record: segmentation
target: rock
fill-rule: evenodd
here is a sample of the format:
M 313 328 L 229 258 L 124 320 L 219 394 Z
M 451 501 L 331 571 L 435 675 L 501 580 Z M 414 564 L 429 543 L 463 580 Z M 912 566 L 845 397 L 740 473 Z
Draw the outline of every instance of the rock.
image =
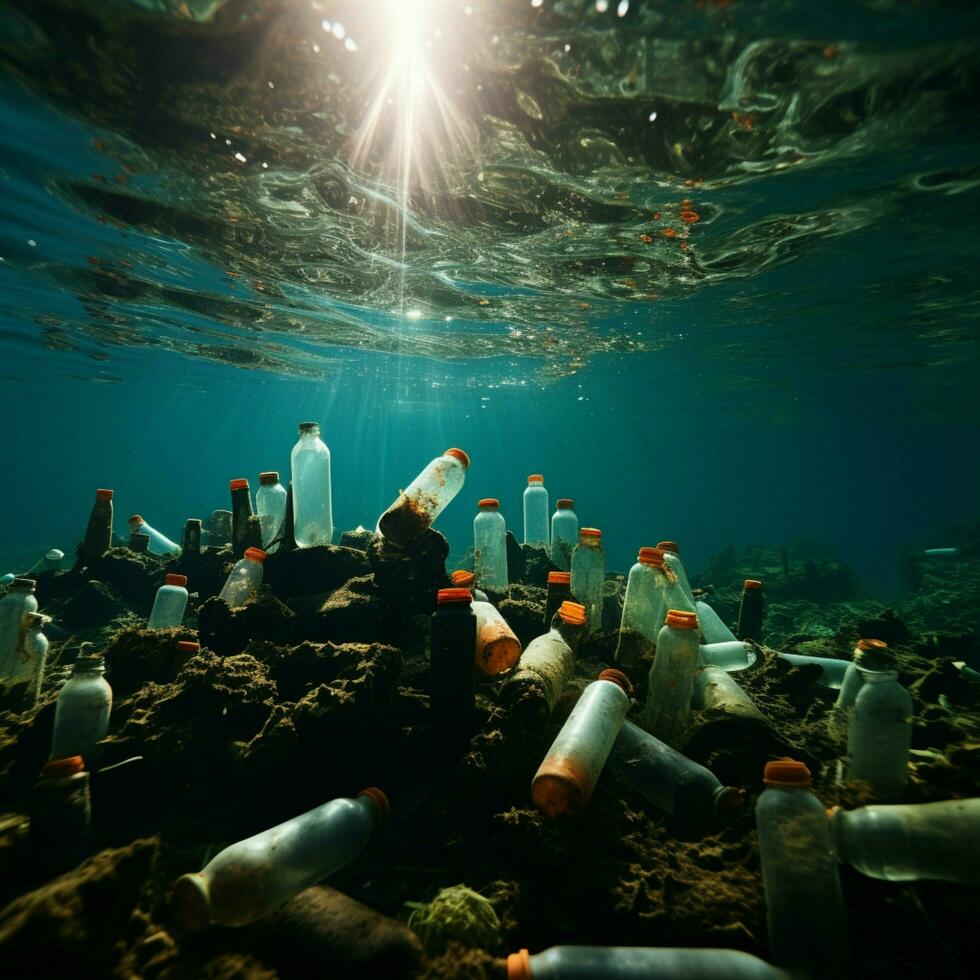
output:
M 351 548 L 335 546 L 324 546 L 286 551 L 281 550 L 269 555 L 264 565 L 263 581 L 277 596 L 284 598 L 330 592 L 342 586 L 351 578 L 366 575 L 371 571 L 364 553 Z
M 343 532 L 339 542 L 341 546 L 361 551 L 366 551 L 370 543 L 375 537 L 375 533 L 363 528 Z
M 149 615 L 157 589 L 163 583 L 164 563 L 160 558 L 150 554 L 138 554 L 126 548 L 114 548 L 88 564 L 85 569 L 86 577 L 110 585 L 129 606 L 141 614 Z
M 521 546 L 523 558 L 523 573 L 520 579 L 523 583 L 543 588 L 547 588 L 547 577 L 549 572 L 559 570 L 551 561 L 547 549 L 540 547 L 526 544 Z M 511 581 L 515 581 L 517 577 L 510 573 Z M 508 561 L 510 560 L 508 551 Z
M 311 639 L 338 643 L 351 642 L 390 642 L 394 639 L 391 623 L 393 618 L 387 605 L 375 593 L 372 576 L 354 579 L 330 594 L 322 603 L 316 613 L 304 623 L 303 635 Z M 370 583 L 370 589 L 362 591 L 360 587 L 365 581 Z
M 544 606 L 546 595 L 544 590 L 532 586 L 512 585 L 508 593 L 508 597 L 499 602 L 498 609 L 518 637 L 524 649 L 535 638 L 546 632 L 543 622 Z
M 192 594 L 196 593 L 199 603 L 218 594 L 226 581 L 233 559 L 230 545 L 221 548 L 207 547 L 196 553 L 184 551 L 170 571 L 188 576 L 187 589 Z
M 220 509 L 212 512 L 209 518 L 204 521 L 203 528 L 209 545 L 221 546 L 231 544 L 232 536 L 233 516 L 231 511 Z
M 367 556 L 381 597 L 395 605 L 401 615 L 433 611 L 435 607 L 437 589 L 449 586 L 444 563 L 450 551 L 448 543 L 440 533 L 429 528 L 403 549 L 398 548 L 379 535 L 368 546 Z
M 231 609 L 221 597 L 211 597 L 198 610 L 198 628 L 200 643 L 222 656 L 242 652 L 252 639 L 270 640 L 281 643 L 287 643 L 291 640 L 296 617 L 294 612 L 263 587 L 241 607 Z
M 165 630 L 128 629 L 117 634 L 104 650 L 107 677 L 116 698 L 126 697 L 150 682 L 165 684 L 175 680 L 179 669 L 186 661 L 186 655 L 178 652 L 176 648 L 178 640 L 196 640 L 194 632 L 185 627 Z
M 125 614 L 129 611 L 115 591 L 103 582 L 93 579 L 84 583 L 65 608 L 62 619 L 65 624 L 73 629 L 95 629 Z

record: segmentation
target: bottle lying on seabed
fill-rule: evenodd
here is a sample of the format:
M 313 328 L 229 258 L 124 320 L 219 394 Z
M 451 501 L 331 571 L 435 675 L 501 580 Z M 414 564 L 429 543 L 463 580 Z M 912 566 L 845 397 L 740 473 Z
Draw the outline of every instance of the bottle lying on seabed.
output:
M 851 662 L 848 660 L 783 653 L 777 653 L 776 656 L 796 667 L 814 665 L 821 668 L 821 674 L 817 681 L 822 686 L 832 689 L 839 689 L 843 682 L 847 669 Z
M 178 555 L 182 552 L 180 546 L 152 527 L 139 515 L 133 515 L 128 520 L 131 536 L 140 534 L 145 535 L 149 538 L 147 549 L 150 553 L 159 556 Z
M 725 669 L 715 666 L 705 666 L 695 677 L 692 699 L 693 706 L 703 711 L 721 711 L 727 716 L 767 727 L 769 723 L 745 690 L 735 681 Z
M 729 672 L 735 672 L 745 669 L 754 665 L 757 659 L 756 653 L 750 642 L 735 640 L 699 645 L 699 661 L 702 665 L 719 667 Z
M 475 664 L 478 670 L 487 675 L 493 676 L 508 670 L 516 664 L 521 654 L 521 644 L 513 630 L 495 606 L 488 601 L 475 601 L 471 605 L 477 621 L 477 631 L 475 649 Z

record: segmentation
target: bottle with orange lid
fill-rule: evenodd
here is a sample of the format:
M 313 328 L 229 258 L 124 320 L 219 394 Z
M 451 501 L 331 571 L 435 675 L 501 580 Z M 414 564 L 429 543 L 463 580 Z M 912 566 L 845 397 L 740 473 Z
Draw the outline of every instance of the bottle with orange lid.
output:
M 828 717 L 828 727 L 831 734 L 839 738 L 846 734 L 849 718 L 857 696 L 864 683 L 864 670 L 878 670 L 894 668 L 895 658 L 885 641 L 873 638 L 862 638 L 857 641 L 853 652 L 852 660 L 846 667 L 838 694 L 837 700 Z
M 659 541 L 656 547 L 664 552 L 664 563 L 673 573 L 690 604 L 694 602 L 692 591 L 684 564 L 680 556 L 678 542 L 671 540 Z
M 457 569 L 451 573 L 450 578 L 455 587 L 460 588 L 469 589 L 472 594 L 474 601 L 481 601 L 485 602 L 489 601 L 488 596 L 481 590 L 475 588 L 476 576 L 472 571 L 461 569 Z
M 550 519 L 549 494 L 544 485 L 544 477 L 539 474 L 528 475 L 528 483 L 523 496 L 524 532 L 524 544 L 547 549 L 550 543 Z
M 477 621 L 477 630 L 475 648 L 475 665 L 478 671 L 490 677 L 511 669 L 520 658 L 522 646 L 513 630 L 496 607 L 488 601 L 474 601 L 471 605 Z
M 515 671 L 500 690 L 500 701 L 526 717 L 546 718 L 550 716 L 574 671 L 575 652 L 586 625 L 585 606 L 566 600 L 557 611 L 549 631 L 533 640 L 521 655 Z
M 79 561 L 83 564 L 95 560 L 112 547 L 113 493 L 112 489 L 97 489 L 95 495 L 95 500 L 87 524 L 84 538 L 78 550 Z
M 178 555 L 182 552 L 180 546 L 152 527 L 139 514 L 129 517 L 128 524 L 131 535 L 141 534 L 146 535 L 149 539 L 147 550 L 151 553 L 158 556 Z
M 158 589 L 147 626 L 149 630 L 165 629 L 180 626 L 185 612 L 188 600 L 187 577 L 182 574 L 166 574 L 164 584 Z
M 254 515 L 249 483 L 246 478 L 236 478 L 230 480 L 229 486 L 231 498 L 232 528 L 232 540 L 233 554 L 236 558 L 241 557 L 247 544 L 248 519 Z
M 602 532 L 595 528 L 582 528 L 579 533 L 579 541 L 572 553 L 570 586 L 573 599 L 585 606 L 587 619 L 587 632 L 598 632 L 602 625 L 603 599 L 603 589 L 605 582 L 605 554 L 601 546 Z
M 389 812 L 388 800 L 380 789 L 369 787 L 353 798 L 338 798 L 244 840 L 234 843 L 220 851 L 201 871 L 184 875 L 174 883 L 171 900 L 177 920 L 186 930 L 198 930 L 212 922 L 229 927 L 246 925 L 281 906 L 293 897 L 353 861 L 364 849 L 378 829 L 386 822 Z
M 551 523 L 551 533 L 550 556 L 552 563 L 560 570 L 569 571 L 571 566 L 571 557 L 579 539 L 579 521 L 573 509 L 574 501 L 569 498 L 559 498 L 556 503 L 556 510 L 552 516 Z
M 644 659 L 644 646 L 651 654 L 663 624 L 667 608 L 667 589 L 670 583 L 665 573 L 665 552 L 660 548 L 642 547 L 629 573 L 624 600 L 620 626 L 620 634 L 615 657 L 615 662 L 631 669 L 635 667 Z
M 45 764 L 39 778 L 31 790 L 29 805 L 29 838 L 35 859 L 39 861 L 47 873 L 58 873 L 72 867 L 81 858 L 91 827 L 90 775 L 81 756 L 54 759 Z
M 472 595 L 468 589 L 459 587 L 438 590 L 436 608 L 431 618 L 430 661 L 430 709 L 437 745 L 444 745 L 448 751 L 454 752 L 469 741 L 473 726 L 475 702 L 475 652 L 477 640 L 477 619 L 473 609 Z
M 461 449 L 451 448 L 430 462 L 397 498 L 379 519 L 377 529 L 387 540 L 397 547 L 404 547 L 429 528 L 462 488 L 470 461 L 468 454 Z
M 219 595 L 232 608 L 240 607 L 253 595 L 258 591 L 263 579 L 263 565 L 267 557 L 264 551 L 255 547 L 247 548 L 242 558 L 235 563 L 224 584 Z
M 546 629 L 550 629 L 555 615 L 565 601 L 571 600 L 570 572 L 552 571 L 547 574 L 547 587 L 544 618 L 544 625 Z
M 743 590 L 740 602 L 736 632 L 737 639 L 760 642 L 762 638 L 762 630 L 764 614 L 764 602 L 762 586 L 762 581 L 757 579 L 746 579 L 743 586 Z
M 291 452 L 291 479 L 293 514 L 293 533 L 297 548 L 301 549 L 329 545 L 333 536 L 331 454 L 320 434 L 320 425 L 316 422 L 301 422 L 298 427 L 299 437 Z
M 687 610 L 670 609 L 667 613 L 665 623 L 658 636 L 655 658 L 650 669 L 645 714 L 645 728 L 668 743 L 680 735 L 689 718 L 695 675 L 698 669 L 699 637 L 697 615 Z
M 269 553 L 275 552 L 279 546 L 279 538 L 285 517 L 288 493 L 281 483 L 277 471 L 260 472 L 260 486 L 256 494 L 256 509 L 259 517 L 261 529 L 261 547 Z
M 712 644 L 737 641 L 737 637 L 710 605 L 701 600 L 696 600 L 694 607 L 699 619 L 701 634 L 703 643 L 707 645 Z
M 107 735 L 112 705 L 112 690 L 105 678 L 104 660 L 101 655 L 80 655 L 75 662 L 71 676 L 61 689 L 56 702 L 50 759 L 59 759 L 80 755 L 93 767 L 101 757 L 101 749 L 98 744 Z
M 626 675 L 614 668 L 601 671 L 597 679 L 586 687 L 534 776 L 531 789 L 532 798 L 538 810 L 553 819 L 575 816 L 586 808 L 625 719 L 630 703 L 631 685 Z
M 509 585 L 508 578 L 506 535 L 506 524 L 503 516 L 499 511 L 499 501 L 495 498 L 482 498 L 478 504 L 478 512 L 474 520 L 474 571 L 477 583 L 487 592 L 505 593 Z
M 764 886 L 771 957 L 778 965 L 806 967 L 818 971 L 812 975 L 840 976 L 846 958 L 847 942 L 847 923 L 841 890 L 838 866 L 825 807 L 812 792 L 810 773 L 805 764 L 791 759 L 767 762 L 764 772 L 765 787 L 756 804 L 756 820 Z

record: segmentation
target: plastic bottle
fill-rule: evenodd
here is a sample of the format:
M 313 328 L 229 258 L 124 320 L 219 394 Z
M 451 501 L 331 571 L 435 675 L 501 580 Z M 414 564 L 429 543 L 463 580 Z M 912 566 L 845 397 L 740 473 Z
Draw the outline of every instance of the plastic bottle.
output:
M 579 539 L 579 521 L 573 510 L 574 500 L 567 498 L 562 498 L 556 501 L 556 510 L 551 519 L 551 533 L 550 556 L 552 563 L 560 570 L 569 571 L 571 566 L 571 557 Z
M 331 469 L 331 453 L 320 437 L 320 428 L 317 422 L 304 422 L 299 424 L 299 438 L 291 453 L 291 474 L 293 498 L 294 536 L 298 549 L 329 545 L 333 535 Z
M 98 744 L 107 734 L 112 704 L 112 690 L 104 676 L 105 670 L 103 656 L 91 656 L 77 659 L 71 676 L 62 688 L 57 698 L 50 759 L 61 759 L 80 754 L 92 768 L 102 755 Z
M 149 540 L 147 551 L 158 556 L 177 555 L 181 553 L 181 547 L 147 524 L 140 515 L 133 515 L 128 522 L 131 535 L 142 534 L 148 536 Z
M 488 591 L 502 593 L 508 589 L 508 578 L 506 536 L 506 525 L 503 515 L 499 513 L 499 501 L 494 498 L 484 498 L 479 501 L 479 511 L 474 520 L 474 574 L 479 585 Z
M 730 641 L 706 644 L 701 644 L 699 648 L 699 663 L 704 666 L 717 666 L 729 672 L 736 672 L 752 666 L 756 662 L 757 656 L 751 645 L 745 641 Z
M 437 743 L 444 743 L 453 749 L 468 740 L 472 732 L 475 703 L 475 663 L 474 652 L 477 640 L 477 619 L 472 607 L 472 596 L 467 589 L 454 588 L 438 590 L 436 609 L 431 618 L 430 671 L 430 699 L 433 727 L 437 734 Z
M 263 575 L 263 564 L 266 559 L 266 554 L 263 550 L 255 548 L 247 548 L 243 557 L 236 562 L 224 584 L 219 595 L 232 608 L 241 607 L 261 586 Z
M 554 819 L 576 815 L 585 809 L 623 723 L 630 704 L 631 685 L 626 675 L 617 670 L 608 669 L 601 672 L 596 680 L 585 689 L 548 752 L 532 781 L 531 794 L 536 807 L 547 817 Z
M 112 489 L 97 489 L 95 499 L 87 524 L 84 538 L 78 550 L 79 559 L 84 563 L 95 560 L 112 547 L 113 493 Z
M 656 547 L 664 552 L 664 560 L 667 567 L 671 569 L 688 599 L 692 604 L 694 600 L 692 591 L 684 564 L 680 557 L 678 543 L 672 540 L 659 541 Z
M 269 553 L 275 552 L 278 547 L 278 539 L 285 517 L 288 493 L 281 484 L 278 471 L 260 472 L 260 486 L 256 495 L 256 506 L 261 526 L 261 547 Z
M 182 538 L 182 553 L 192 555 L 201 553 L 201 541 L 203 526 L 203 520 L 191 518 L 186 520 Z
M 769 726 L 766 719 L 747 693 L 722 667 L 706 666 L 696 674 L 692 696 L 692 704 L 700 710 L 722 712 L 729 719 L 737 718 L 755 725 Z
M 29 837 L 35 857 L 48 873 L 59 873 L 71 867 L 81 858 L 91 827 L 90 775 L 85 769 L 84 759 L 79 755 L 50 761 L 44 765 L 40 778 L 32 788 L 29 805 L 30 818 Z
M 839 860 L 874 878 L 893 881 L 904 881 L 926 879 L 953 881 L 973 885 L 980 885 L 980 797 L 921 804 L 871 805 L 848 811 L 835 807 L 830 813 L 830 827 Z
M 848 667 L 851 661 L 840 659 L 816 657 L 795 654 L 777 653 L 778 657 L 797 667 L 809 665 L 815 665 L 821 667 L 822 673 L 817 682 L 822 686 L 835 690 L 841 687 Z
M 596 632 L 601 628 L 603 605 L 603 587 L 605 583 L 605 555 L 601 545 L 602 531 L 594 528 L 582 528 L 579 533 L 579 542 L 572 553 L 571 562 L 571 591 L 573 599 L 585 606 L 586 610 L 588 632 Z
M 480 672 L 492 676 L 507 670 L 514 666 L 520 657 L 522 646 L 516 635 L 497 608 L 488 601 L 474 601 L 471 606 L 477 620 L 477 631 L 475 647 L 475 665 Z
M 545 634 L 534 639 L 520 657 L 516 670 L 503 686 L 499 697 L 502 702 L 526 717 L 549 718 L 574 671 L 576 649 L 586 624 L 585 606 L 566 600 L 556 613 L 551 629 Z
M 486 593 L 478 589 L 474 588 L 476 577 L 473 572 L 463 569 L 458 569 L 451 573 L 450 578 L 454 586 L 458 588 L 468 589 L 471 593 L 474 601 L 479 601 L 488 602 L 489 600 Z
M 364 848 L 379 825 L 388 817 L 389 805 L 384 792 L 371 786 L 356 797 L 336 799 L 222 850 L 199 872 L 184 875 L 175 883 L 171 897 L 178 921 L 189 930 L 199 929 L 211 922 L 229 926 L 246 925 L 279 907 L 293 897 L 353 861 Z
M 158 589 L 148 623 L 147 628 L 151 630 L 165 629 L 180 626 L 185 612 L 188 600 L 187 577 L 183 575 L 169 573 L 165 577 L 165 583 Z
M 462 488 L 470 461 L 469 456 L 461 449 L 451 448 L 429 463 L 382 515 L 378 523 L 378 531 L 389 541 L 398 547 L 404 547 L 430 527 Z
M 52 548 L 45 552 L 28 570 L 26 575 L 30 575 L 53 569 L 58 568 L 65 555 L 63 551 L 57 548 Z
M 4 680 L 16 667 L 22 635 L 23 619 L 26 614 L 36 612 L 38 605 L 34 592 L 36 585 L 35 580 L 22 577 L 13 578 L 8 594 L 0 602 L 0 681 Z
M 698 599 L 695 603 L 695 608 L 701 627 L 701 634 L 703 642 L 707 644 L 736 641 L 737 637 L 721 619 L 711 606 Z
M 756 818 L 766 904 L 770 948 L 773 961 L 781 965 L 811 967 L 814 976 L 841 974 L 847 946 L 847 926 L 836 857 L 824 806 L 810 790 L 810 772 L 802 762 L 784 759 L 766 764 L 764 772 L 765 789 L 757 801 Z
M 27 612 L 23 616 L 18 648 L 12 662 L 8 661 L 9 669 L 5 668 L 0 675 L 0 680 L 9 685 L 27 682 L 28 686 L 23 706 L 25 710 L 32 708 L 36 705 L 46 665 L 46 660 L 49 644 L 48 640 L 42 631 L 45 625 L 51 621 L 50 617 L 34 612 Z
M 645 714 L 646 728 L 660 738 L 669 741 L 680 735 L 689 717 L 695 675 L 698 668 L 698 622 L 696 614 L 689 611 L 672 609 L 667 612 L 665 624 L 658 637 L 656 655 L 650 670 Z
M 668 581 L 665 572 L 665 554 L 661 548 L 642 547 L 639 551 L 636 562 L 631 568 L 627 582 L 620 627 L 620 635 L 615 656 L 615 662 L 631 667 L 638 666 L 642 659 L 633 648 L 631 633 L 638 633 L 649 645 L 651 649 L 655 646 L 666 615 L 667 607 L 666 588 Z
M 523 496 L 524 530 L 524 544 L 548 549 L 550 542 L 549 495 L 544 485 L 543 475 L 533 474 L 528 477 L 528 483 Z
M 869 783 L 876 800 L 890 802 L 900 799 L 908 777 L 907 771 L 911 742 L 913 705 L 911 697 L 898 681 L 898 672 L 893 670 L 869 671 L 858 668 L 863 673 L 864 684 L 857 695 L 848 726 L 847 751 L 847 781 Z
M 507 962 L 508 980 L 791 980 L 791 974 L 745 952 L 727 949 L 574 946 L 556 946 L 531 956 L 526 948 L 510 955 Z
M 743 587 L 743 591 L 740 603 L 736 633 L 738 639 L 761 642 L 764 611 L 764 604 L 761 581 L 754 579 L 745 579 Z
M 229 485 L 231 500 L 232 524 L 232 541 L 233 553 L 237 558 L 242 555 L 246 546 L 246 539 L 248 520 L 254 513 L 248 480 L 244 478 L 236 478 L 231 480 Z
M 853 652 L 853 658 L 845 670 L 836 702 L 828 718 L 830 733 L 840 737 L 846 733 L 850 713 L 854 705 L 857 695 L 864 683 L 864 676 L 859 667 L 873 670 L 884 669 L 894 666 L 894 659 L 888 652 L 886 642 L 876 639 L 858 639 Z
M 555 615 L 564 602 L 571 600 L 570 572 L 550 571 L 547 577 L 547 588 L 544 618 L 545 629 L 550 629 Z

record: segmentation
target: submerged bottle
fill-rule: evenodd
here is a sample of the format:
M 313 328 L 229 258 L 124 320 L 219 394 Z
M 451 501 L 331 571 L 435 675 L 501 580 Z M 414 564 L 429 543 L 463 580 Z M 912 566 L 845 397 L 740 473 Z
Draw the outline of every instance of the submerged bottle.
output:
M 81 755 L 50 761 L 43 766 L 41 777 L 32 788 L 29 805 L 30 815 L 29 836 L 35 857 L 48 873 L 59 873 L 73 866 L 82 856 L 91 826 L 90 774 L 85 770 L 85 763 Z
M 200 554 L 201 550 L 201 541 L 203 526 L 203 521 L 200 519 L 191 518 L 186 520 L 182 537 L 182 553 L 192 555 Z
M 845 670 L 836 702 L 828 718 L 828 726 L 831 733 L 839 737 L 846 733 L 850 714 L 857 696 L 864 682 L 864 676 L 860 668 L 875 670 L 886 669 L 894 666 L 894 658 L 889 654 L 886 642 L 876 639 L 862 639 L 858 640 L 853 652 L 853 658 Z
M 684 564 L 680 557 L 678 543 L 672 540 L 659 541 L 656 547 L 664 552 L 664 560 L 666 565 L 673 572 L 689 601 L 694 602 L 692 591 Z
M 31 566 L 26 575 L 30 576 L 32 574 L 58 568 L 65 556 L 63 551 L 57 548 L 52 548 L 47 551 Z
M 224 599 L 230 608 L 240 607 L 253 595 L 257 592 L 262 583 L 263 573 L 263 565 L 267 554 L 259 548 L 247 548 L 243 557 L 235 563 L 219 594 L 220 598 Z
M 362 791 L 357 797 L 336 799 L 222 850 L 199 872 L 184 875 L 175 882 L 171 898 L 178 921 L 187 929 L 196 930 L 212 922 L 227 926 L 246 925 L 281 906 L 293 897 L 354 860 L 389 813 L 389 803 L 381 790 L 372 787 Z
M 628 711 L 632 687 L 626 675 L 617 670 L 608 669 L 601 672 L 596 680 L 585 689 L 534 776 L 531 789 L 532 798 L 538 810 L 548 817 L 554 819 L 576 815 L 586 808 Z
M 104 676 L 105 670 L 103 656 L 90 656 L 76 659 L 72 674 L 59 693 L 56 704 L 50 759 L 60 759 L 80 754 L 91 768 L 96 765 L 102 753 L 97 743 L 107 735 L 112 703 L 112 690 Z
M 765 717 L 741 686 L 732 678 L 729 672 L 720 667 L 706 666 L 699 671 L 695 678 L 692 699 L 692 704 L 700 710 L 722 712 L 728 718 L 732 719 L 736 718 L 754 725 L 768 726 Z
M 737 637 L 718 615 L 712 607 L 698 599 L 695 603 L 695 609 L 699 620 L 703 642 L 707 644 L 736 641 Z
M 892 881 L 927 880 L 945 880 L 974 885 L 980 884 L 980 797 L 919 804 L 871 805 L 848 811 L 835 807 L 830 813 L 830 827 L 839 860 L 874 878 Z
M 473 572 L 463 569 L 459 569 L 451 572 L 450 579 L 455 587 L 460 588 L 467 589 L 471 592 L 473 600 L 486 602 L 489 601 L 486 593 L 474 587 L 476 578 Z
M 663 625 L 667 609 L 666 589 L 668 582 L 665 572 L 664 550 L 658 548 L 644 547 L 639 550 L 636 562 L 629 571 L 620 626 L 620 634 L 615 657 L 615 662 L 632 667 L 637 666 L 642 659 L 642 655 L 638 656 L 631 633 L 637 633 L 652 649 L 656 644 L 659 632 Z
M 139 515 L 133 515 L 128 522 L 131 535 L 142 534 L 147 535 L 149 539 L 147 551 L 157 556 L 180 555 L 181 547 L 152 527 Z
M 698 621 L 695 613 L 688 611 L 672 609 L 667 612 L 665 624 L 658 637 L 656 654 L 650 670 L 645 715 L 646 727 L 659 738 L 669 741 L 680 735 L 689 717 L 695 676 L 698 668 Z
M 548 573 L 547 580 L 547 587 L 544 618 L 544 625 L 546 629 L 550 629 L 555 615 L 563 603 L 571 599 L 570 572 L 553 571 Z
M 472 732 L 475 703 L 475 663 L 474 652 L 477 640 L 477 619 L 472 607 L 472 596 L 466 588 L 440 589 L 437 594 L 437 605 L 431 619 L 430 664 L 430 701 L 433 726 L 439 743 L 455 748 L 468 740 Z
M 112 489 L 97 489 L 94 504 L 90 513 L 83 541 L 78 552 L 81 562 L 94 561 L 112 547 L 113 493 Z
M 740 603 L 736 633 L 738 639 L 745 640 L 761 641 L 764 610 L 764 604 L 761 581 L 754 579 L 745 579 L 743 587 L 743 591 Z
M 588 632 L 595 632 L 601 629 L 603 605 L 603 587 L 605 583 L 605 555 L 601 545 L 602 530 L 592 528 L 583 528 L 579 533 L 579 542 L 572 553 L 571 562 L 571 591 L 573 599 L 585 606 L 586 610 Z
M 767 922 L 772 960 L 780 965 L 809 967 L 832 976 L 838 975 L 845 959 L 847 927 L 837 863 L 825 807 L 810 790 L 810 772 L 802 762 L 785 759 L 767 764 L 764 771 L 765 789 L 757 801 L 756 817 L 767 913 Z
M 479 501 L 479 511 L 474 520 L 474 573 L 478 584 L 486 590 L 493 592 L 506 592 L 508 585 L 507 550 L 506 545 L 506 526 L 503 515 L 499 513 L 499 500 L 492 498 L 484 498 Z
M 181 625 L 188 601 L 187 577 L 179 574 L 166 574 L 165 583 L 158 589 L 147 627 L 151 630 L 171 628 Z
M 752 666 L 756 662 L 757 656 L 750 643 L 736 640 L 706 644 L 701 644 L 699 648 L 699 662 L 706 666 L 716 666 L 730 672 L 736 672 Z
M 579 540 L 579 524 L 578 519 L 573 510 L 574 500 L 567 498 L 561 498 L 556 503 L 556 510 L 551 519 L 551 534 L 550 557 L 552 562 L 559 570 L 570 571 L 572 553 Z
M 524 544 L 548 549 L 550 542 L 549 495 L 544 485 L 543 475 L 535 474 L 528 477 L 528 485 L 524 492 L 523 499 L 524 527 Z
M 404 547 L 429 528 L 462 488 L 470 461 L 469 456 L 461 449 L 451 448 L 429 463 L 380 517 L 377 528 L 386 540 L 398 547 Z
M 229 486 L 231 498 L 232 526 L 232 539 L 233 553 L 237 558 L 242 555 L 247 544 L 246 540 L 248 529 L 248 519 L 254 515 L 249 483 L 246 478 L 235 478 L 230 481 Z
M 36 585 L 35 580 L 22 577 L 13 578 L 8 594 L 0 602 L 0 682 L 7 678 L 16 668 L 21 640 L 24 615 L 36 612 L 38 605 L 34 592 Z
M 28 612 L 23 615 L 19 646 L 11 669 L 0 675 L 0 681 L 12 685 L 27 682 L 27 688 L 23 705 L 24 710 L 33 708 L 37 702 L 46 664 L 49 641 L 42 631 L 44 626 L 51 621 L 50 617 L 34 612 Z
M 256 506 L 261 526 L 261 547 L 269 553 L 275 552 L 279 544 L 278 540 L 285 517 L 288 493 L 281 484 L 278 471 L 260 472 L 260 487 L 256 495 Z
M 832 689 L 839 689 L 843 682 L 850 661 L 840 659 L 816 657 L 795 654 L 777 653 L 778 657 L 796 667 L 801 667 L 809 665 L 814 665 L 820 667 L 822 672 L 818 680 L 819 685 Z
M 320 437 L 320 428 L 317 422 L 304 422 L 299 424 L 299 438 L 291 453 L 291 474 L 293 501 L 294 536 L 298 549 L 329 545 L 333 535 L 331 466 L 331 455 L 329 449 Z
M 520 657 L 522 646 L 516 635 L 497 608 L 488 601 L 477 601 L 472 603 L 472 608 L 477 620 L 477 631 L 475 647 L 475 664 L 478 670 L 487 675 L 493 676 L 513 667 Z

